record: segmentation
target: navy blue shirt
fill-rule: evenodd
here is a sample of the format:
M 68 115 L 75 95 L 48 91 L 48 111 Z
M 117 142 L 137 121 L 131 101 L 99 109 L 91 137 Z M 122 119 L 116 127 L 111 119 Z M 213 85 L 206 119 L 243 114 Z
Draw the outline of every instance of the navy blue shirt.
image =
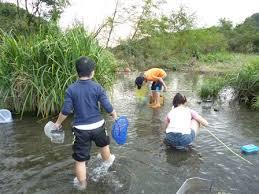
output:
M 104 90 L 101 85 L 89 79 L 90 80 L 79 80 L 72 84 L 68 87 L 65 93 L 64 105 L 61 111 L 63 115 L 69 115 L 73 110 L 74 114 L 74 120 L 73 125 L 80 125 L 91 124 L 102 120 L 103 118 L 100 112 L 98 102 L 100 102 L 101 106 L 109 113 L 113 112 L 113 108 L 109 101 L 109 100 Z

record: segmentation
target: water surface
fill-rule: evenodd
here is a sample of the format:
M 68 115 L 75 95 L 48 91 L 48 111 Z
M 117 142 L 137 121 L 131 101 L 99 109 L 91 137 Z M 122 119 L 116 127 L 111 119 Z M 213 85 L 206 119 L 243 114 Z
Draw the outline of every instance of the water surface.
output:
M 115 164 L 107 172 L 103 171 L 97 158 L 98 149 L 94 146 L 91 153 L 92 157 L 89 163 L 90 179 L 87 189 L 83 192 L 73 188 L 73 161 L 71 157 L 71 148 L 72 136 L 70 127 L 71 118 L 64 123 L 65 133 L 65 142 L 61 144 L 54 144 L 44 135 L 43 128 L 47 120 L 39 122 L 37 118 L 27 116 L 22 120 L 16 119 L 13 124 L 0 124 L 0 193 L 79 193 L 166 193 L 175 193 L 186 179 L 192 177 L 200 177 L 214 181 L 212 192 L 239 193 L 259 193 L 259 169 L 255 166 L 259 165 L 259 154 L 243 156 L 254 164 L 253 166 L 243 161 L 229 151 L 206 131 L 202 129 L 190 152 L 181 152 L 169 149 L 163 143 L 164 134 L 163 124 L 165 116 L 171 108 L 171 102 L 173 94 L 180 90 L 188 99 L 189 106 L 204 116 L 210 122 L 210 127 L 207 128 L 237 153 L 240 153 L 240 146 L 252 143 L 259 146 L 259 113 L 234 104 L 224 104 L 217 112 L 210 108 L 202 108 L 202 104 L 197 103 L 199 99 L 196 93 L 196 88 L 203 80 L 203 76 L 190 74 L 169 72 L 167 83 L 170 91 L 164 93 L 165 99 L 165 105 L 160 109 L 154 110 L 135 100 L 134 81 L 136 74 L 120 75 L 114 86 L 114 90 L 112 94 L 112 101 L 118 114 L 127 116 L 130 123 L 127 144 L 118 147 L 112 139 L 111 150 L 116 156 Z M 110 132 L 111 124 L 110 117 L 105 115 Z

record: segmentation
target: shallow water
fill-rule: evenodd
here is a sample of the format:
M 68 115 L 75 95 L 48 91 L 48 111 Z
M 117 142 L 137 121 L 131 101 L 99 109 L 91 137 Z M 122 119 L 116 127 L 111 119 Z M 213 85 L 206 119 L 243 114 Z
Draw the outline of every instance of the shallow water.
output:
M 171 99 L 176 90 L 181 90 L 186 96 L 189 101 L 189 106 L 203 115 L 210 122 L 210 127 L 207 128 L 232 149 L 240 154 L 240 146 L 252 143 L 259 146 L 259 113 L 234 104 L 224 104 L 217 112 L 198 103 L 199 99 L 196 94 L 196 88 L 203 80 L 203 76 L 181 73 L 169 73 L 167 82 L 170 90 L 164 94 L 166 98 L 165 104 L 161 109 L 155 110 L 148 108 L 145 104 L 135 101 L 134 79 L 137 74 L 121 75 L 114 86 L 112 102 L 119 115 L 126 115 L 130 121 L 127 144 L 118 147 L 112 139 L 111 150 L 116 156 L 114 164 L 107 172 L 101 168 L 101 163 L 97 158 L 98 149 L 93 145 L 91 161 L 89 163 L 90 179 L 86 191 L 79 191 L 73 188 L 73 161 L 71 157 L 71 148 L 72 136 L 70 128 L 71 118 L 64 123 L 65 133 L 65 142 L 61 144 L 54 144 L 44 135 L 43 128 L 47 121 L 38 122 L 38 118 L 26 117 L 21 121 L 17 119 L 13 124 L 0 124 L 0 193 L 35 193 L 39 194 L 52 193 L 166 193 L 175 193 L 186 179 L 193 177 L 205 178 L 213 181 L 212 191 L 230 193 L 259 193 L 259 168 L 255 167 L 259 164 L 259 154 L 249 155 L 242 155 L 255 165 L 253 166 L 235 156 L 206 131 L 202 129 L 191 150 L 187 152 L 181 152 L 169 149 L 163 143 L 164 132 L 163 127 L 164 117 L 171 107 Z M 107 125 L 111 129 L 111 119 L 106 115 Z

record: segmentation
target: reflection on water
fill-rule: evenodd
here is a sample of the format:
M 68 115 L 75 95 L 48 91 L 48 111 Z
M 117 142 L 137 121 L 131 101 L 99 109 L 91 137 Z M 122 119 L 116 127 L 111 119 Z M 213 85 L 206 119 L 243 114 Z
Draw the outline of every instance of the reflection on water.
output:
M 244 107 L 233 104 L 229 106 L 222 106 L 217 112 L 210 108 L 204 109 L 201 104 L 197 104 L 199 100 L 195 92 L 198 85 L 203 82 L 203 77 L 198 75 L 172 72 L 168 74 L 168 82 L 169 91 L 163 94 L 165 98 L 165 105 L 160 109 L 154 110 L 136 100 L 134 86 L 135 74 L 121 75 L 115 84 L 112 94 L 112 101 L 118 113 L 128 117 L 130 123 L 128 133 L 128 142 L 123 146 L 118 146 L 112 140 L 111 150 L 117 156 L 113 166 L 106 172 L 99 170 L 100 162 L 96 157 L 98 152 L 97 148 L 93 146 L 91 161 L 89 163 L 90 179 L 86 192 L 80 192 L 73 188 L 73 181 L 74 177 L 71 145 L 72 137 L 70 126 L 71 120 L 67 120 L 64 125 L 66 136 L 63 144 L 54 144 L 44 135 L 43 128 L 47 121 L 38 123 L 36 118 L 28 117 L 21 121 L 16 119 L 15 123 L 0 125 L 0 193 L 124 193 L 174 193 L 178 190 L 185 180 L 191 177 L 201 177 L 213 181 L 213 192 L 222 191 L 228 193 L 259 193 L 259 170 L 236 157 L 204 130 L 202 130 L 191 150 L 187 152 L 181 152 L 173 150 L 164 145 L 163 140 L 165 133 L 163 124 L 165 116 L 171 108 L 172 97 L 178 90 L 187 97 L 189 106 L 197 111 L 207 118 L 210 124 L 209 129 L 238 154 L 241 145 L 250 144 L 259 145 L 259 113 L 248 110 Z M 243 156 L 257 166 L 259 162 L 259 154 Z M 106 117 L 108 128 L 111 128 L 111 117 Z

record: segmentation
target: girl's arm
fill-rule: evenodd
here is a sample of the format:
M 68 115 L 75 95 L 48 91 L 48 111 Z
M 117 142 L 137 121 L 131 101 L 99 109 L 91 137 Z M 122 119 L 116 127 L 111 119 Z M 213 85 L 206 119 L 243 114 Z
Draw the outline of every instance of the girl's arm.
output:
M 170 118 L 169 120 L 168 115 L 165 119 L 165 130 L 167 128 L 170 122 Z
M 208 124 L 207 120 L 198 114 L 197 113 L 195 120 L 197 120 L 200 124 L 204 126 L 208 126 Z
M 167 89 L 167 87 L 163 79 L 164 78 L 159 77 L 158 80 L 161 82 L 164 87 L 164 91 L 168 90 Z
M 191 115 L 193 119 L 194 119 L 202 125 L 204 126 L 208 126 L 208 123 L 206 119 L 201 116 L 195 111 L 191 110 Z

